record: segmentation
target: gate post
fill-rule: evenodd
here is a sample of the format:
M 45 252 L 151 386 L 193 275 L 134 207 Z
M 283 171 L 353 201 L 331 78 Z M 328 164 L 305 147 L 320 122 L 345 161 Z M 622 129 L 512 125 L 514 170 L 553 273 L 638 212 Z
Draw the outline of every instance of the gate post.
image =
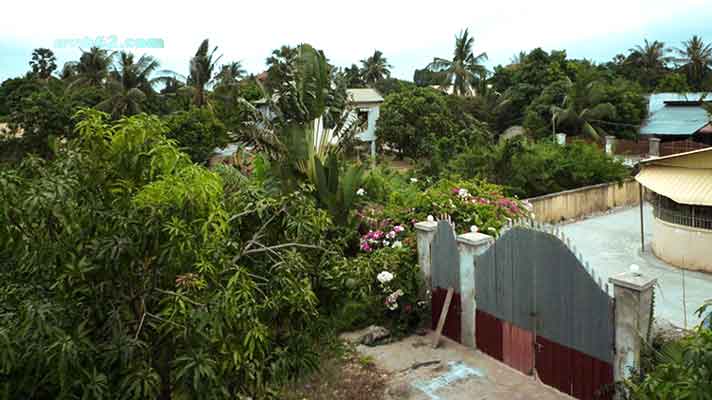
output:
M 653 290 L 657 279 L 648 277 L 636 272 L 625 272 L 609 278 L 609 282 L 614 285 L 615 309 L 615 342 L 616 352 L 614 356 L 614 377 L 617 382 L 630 377 L 634 370 L 640 367 L 640 356 L 642 340 L 648 338 L 652 312 Z
M 475 320 L 476 305 L 475 290 L 475 257 L 483 253 L 495 240 L 491 237 L 481 233 L 473 232 L 459 235 L 457 239 L 459 252 L 460 274 L 460 287 L 462 310 L 461 328 L 462 336 L 462 344 L 476 349 L 475 329 L 476 331 Z
M 434 239 L 437 227 L 437 222 L 433 221 L 422 221 L 415 224 L 416 235 L 417 243 L 418 261 L 427 289 L 431 290 L 431 245 Z

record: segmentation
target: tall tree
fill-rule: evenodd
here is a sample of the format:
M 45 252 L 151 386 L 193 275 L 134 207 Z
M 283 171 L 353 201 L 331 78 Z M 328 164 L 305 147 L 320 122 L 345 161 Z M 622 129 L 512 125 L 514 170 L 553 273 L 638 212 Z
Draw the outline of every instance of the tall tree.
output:
M 360 61 L 362 66 L 361 69 L 361 74 L 364 81 L 370 86 L 371 86 L 377 82 L 390 77 L 390 68 L 393 67 L 389 64 L 381 51 L 375 50 L 373 55 Z
M 44 48 L 38 48 L 33 51 L 31 60 L 29 64 L 32 70 L 32 73 L 40 79 L 45 80 L 49 79 L 53 71 L 57 68 L 55 55 L 50 49 Z
M 204 39 L 195 54 L 190 61 L 190 73 L 186 83 L 194 89 L 193 98 L 193 104 L 197 106 L 203 106 L 207 104 L 206 88 L 213 80 L 213 75 L 216 68 L 217 64 L 222 56 L 216 56 L 217 46 L 210 50 L 209 39 Z
M 487 70 L 481 63 L 487 59 L 487 54 L 483 52 L 476 56 L 473 52 L 474 38 L 469 35 L 468 28 L 456 35 L 455 42 L 455 47 L 452 60 L 437 58 L 429 65 L 430 69 L 436 72 L 447 72 L 445 86 L 454 85 L 454 94 L 464 95 L 471 92 L 472 88 L 472 84 L 482 77 L 486 75 Z
M 110 97 L 106 100 L 98 104 L 97 108 L 111 113 L 114 118 L 126 115 L 139 114 L 142 110 L 144 101 L 148 95 L 153 94 L 153 83 L 156 81 L 151 79 L 151 74 L 157 70 L 159 66 L 159 62 L 152 57 L 147 55 L 142 55 L 136 62 L 133 54 L 125 52 L 120 52 L 118 62 L 114 69 L 110 74 L 107 86 L 110 92 Z
M 222 65 L 220 70 L 215 77 L 216 81 L 216 85 L 226 87 L 232 87 L 237 85 L 241 79 L 245 78 L 246 72 L 242 65 L 240 61 L 235 61 L 230 63 Z
M 103 85 L 107 80 L 115 53 L 107 50 L 96 47 L 92 47 L 87 51 L 83 52 L 78 62 L 69 63 L 65 65 L 65 69 L 72 68 L 76 71 L 76 78 L 70 83 L 70 87 L 77 85 L 85 85 L 98 87 Z
M 638 70 L 637 76 L 640 83 L 649 88 L 654 88 L 661 77 L 665 74 L 667 65 L 671 61 L 671 57 L 666 55 L 671 51 L 665 47 L 664 43 L 656 40 L 650 43 L 646 38 L 643 45 L 638 45 L 628 50 L 630 53 L 626 60 L 626 62 L 634 65 Z
M 613 118 L 616 113 L 615 107 L 610 103 L 602 101 L 604 94 L 602 88 L 597 80 L 582 77 L 573 82 L 567 79 L 569 88 L 561 106 L 551 106 L 552 126 L 554 132 L 561 126 L 567 128 L 572 135 L 582 135 L 597 140 L 606 133 L 601 125 L 607 119 Z
M 696 90 L 701 90 L 703 81 L 712 67 L 712 44 L 705 44 L 701 37 L 695 35 L 690 39 L 683 42 L 683 48 L 675 49 L 680 57 L 675 61 L 679 62 L 687 75 L 689 84 Z
M 349 88 L 360 88 L 366 86 L 362 76 L 362 72 L 360 68 L 355 64 L 353 64 L 349 67 L 344 68 L 343 73 L 345 79 Z

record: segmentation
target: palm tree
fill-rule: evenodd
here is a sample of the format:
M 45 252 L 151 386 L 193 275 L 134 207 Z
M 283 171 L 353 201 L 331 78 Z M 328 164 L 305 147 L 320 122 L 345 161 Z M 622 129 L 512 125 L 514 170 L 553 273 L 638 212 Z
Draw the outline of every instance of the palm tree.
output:
M 130 53 L 122 52 L 119 55 L 118 65 L 110 72 L 107 87 L 111 93 L 110 97 L 97 105 L 97 108 L 111 113 L 114 118 L 126 115 L 133 115 L 141 112 L 143 102 L 149 94 L 153 94 L 153 84 L 157 81 L 149 76 L 158 69 L 160 63 L 152 57 L 147 55 L 141 56 L 138 61 L 134 61 L 134 55 Z
M 527 54 L 525 51 L 519 51 L 517 54 L 513 55 L 510 59 L 510 66 L 518 66 L 524 64 L 525 60 L 526 60 Z
M 604 120 L 615 116 L 616 110 L 612 104 L 607 102 L 601 102 L 602 96 L 598 81 L 589 79 L 581 78 L 574 83 L 567 78 L 569 89 L 561 107 L 557 106 L 551 107 L 553 133 L 556 133 L 557 124 L 568 127 L 573 135 L 583 135 L 595 140 L 599 140 L 600 136 L 607 134 L 600 125 Z
M 240 80 L 244 78 L 246 74 L 246 72 L 242 67 L 241 61 L 236 61 L 226 64 L 222 65 L 220 71 L 216 74 L 215 78 L 217 82 L 217 86 L 229 87 L 236 86 Z
M 664 73 L 668 63 L 671 61 L 671 57 L 665 55 L 671 51 L 665 47 L 664 43 L 656 40 L 651 43 L 646 38 L 643 45 L 638 45 L 630 49 L 626 62 L 634 65 L 641 69 L 640 77 L 647 86 L 654 87 L 657 81 Z
M 705 44 L 700 36 L 694 35 L 691 39 L 683 42 L 684 48 L 676 50 L 680 57 L 675 61 L 679 62 L 687 74 L 689 83 L 696 89 L 700 90 L 703 81 L 712 66 L 712 44 Z
M 194 89 L 193 104 L 197 106 L 203 106 L 207 104 L 206 88 L 213 80 L 213 74 L 216 68 L 218 62 L 222 56 L 216 56 L 217 46 L 211 51 L 209 49 L 209 40 L 205 39 L 201 44 L 195 54 L 190 61 L 190 72 L 186 83 Z
M 452 60 L 437 58 L 427 67 L 435 72 L 447 72 L 446 80 L 443 85 L 447 86 L 454 85 L 454 94 L 464 95 L 471 92 L 472 84 L 487 74 L 487 70 L 481 63 L 487 59 L 487 54 L 483 52 L 476 56 L 474 55 L 473 50 L 474 38 L 470 36 L 467 28 L 456 36 L 454 54 Z
M 361 75 L 363 80 L 370 86 L 371 86 L 377 82 L 390 77 L 390 68 L 393 67 L 389 64 L 381 51 L 375 50 L 373 55 L 360 61 L 362 66 L 361 69 Z
M 115 53 L 96 47 L 91 47 L 88 51 L 84 51 L 80 57 L 79 61 L 71 63 L 71 67 L 64 66 L 67 68 L 74 68 L 76 77 L 69 86 L 70 87 L 77 85 L 102 86 L 108 77 L 113 58 Z

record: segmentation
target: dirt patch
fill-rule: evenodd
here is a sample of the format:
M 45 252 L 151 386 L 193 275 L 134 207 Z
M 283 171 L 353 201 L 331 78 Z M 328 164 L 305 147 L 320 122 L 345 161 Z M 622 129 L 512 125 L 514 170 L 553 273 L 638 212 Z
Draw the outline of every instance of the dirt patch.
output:
M 320 371 L 299 382 L 289 385 L 283 389 L 280 398 L 287 400 L 331 400 L 335 399 L 346 400 L 383 400 L 387 382 L 391 375 L 378 368 L 370 357 L 362 355 L 348 348 L 343 354 L 327 356 L 322 362 Z

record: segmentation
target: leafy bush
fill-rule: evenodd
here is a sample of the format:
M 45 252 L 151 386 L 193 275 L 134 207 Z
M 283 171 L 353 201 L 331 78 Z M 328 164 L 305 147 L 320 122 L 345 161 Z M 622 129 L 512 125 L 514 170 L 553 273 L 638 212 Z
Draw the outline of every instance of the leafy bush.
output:
M 507 193 L 525 198 L 596 184 L 621 180 L 630 174 L 629 169 L 613 158 L 607 155 L 595 145 L 582 142 L 576 142 L 562 146 L 546 142 L 530 143 L 520 140 L 510 140 L 500 144 L 470 149 L 460 154 L 449 163 L 449 171 L 467 178 L 477 177 L 503 185 Z
M 212 155 L 215 148 L 221 148 L 228 144 L 229 140 L 226 127 L 213 113 L 210 109 L 204 107 L 202 108 L 193 108 L 188 111 L 179 111 L 169 115 L 164 119 L 168 128 L 167 136 L 176 140 L 181 147 L 190 157 L 194 162 L 202 164 L 207 162 L 208 158 Z
M 387 95 L 382 106 L 377 129 L 378 140 L 398 151 L 399 157 L 420 157 L 428 153 L 434 139 L 438 137 L 451 135 L 455 127 L 442 94 L 430 88 L 413 87 Z
M 137 399 L 269 397 L 273 385 L 317 367 L 320 342 L 326 332 L 324 319 L 319 317 L 320 304 L 333 305 L 325 300 L 338 298 L 341 287 L 327 285 L 340 251 L 329 242 L 331 222 L 327 213 L 317 208 L 312 195 L 303 191 L 273 196 L 234 169 L 222 168 L 216 174 L 194 164 L 163 134 L 168 130 L 158 118 L 141 115 L 110 124 L 106 115 L 94 111 L 83 111 L 77 128 L 81 138 L 61 148 L 52 162 L 28 157 L 18 169 L 0 170 L 0 276 L 4 283 L 0 289 L 1 393 L 28 399 L 62 398 Z

